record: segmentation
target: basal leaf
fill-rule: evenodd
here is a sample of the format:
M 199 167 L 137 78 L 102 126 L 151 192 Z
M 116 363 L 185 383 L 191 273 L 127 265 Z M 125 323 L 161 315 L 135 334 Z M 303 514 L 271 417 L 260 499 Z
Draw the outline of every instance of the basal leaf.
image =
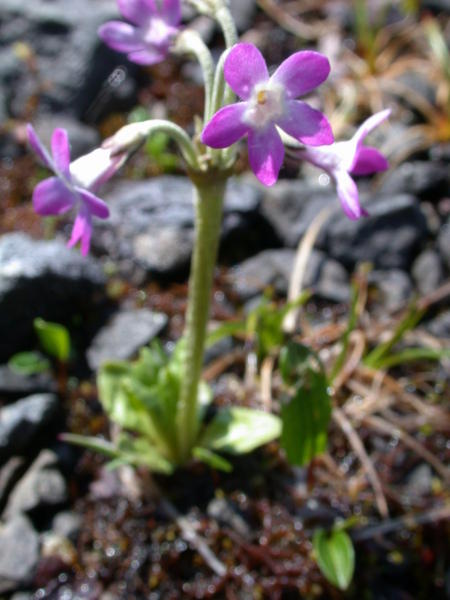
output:
M 281 414 L 282 424 L 281 443 L 290 462 L 297 465 L 302 466 L 306 464 L 317 455 L 325 451 L 327 440 L 327 430 L 331 414 L 331 405 L 327 387 L 327 381 L 325 375 L 309 369 L 305 378 L 301 381 L 294 394 L 282 408 Z
M 14 355 L 8 360 L 8 365 L 11 370 L 19 374 L 27 376 L 35 375 L 46 371 L 50 369 L 50 363 L 48 359 L 38 352 L 33 352 L 21 352 Z
M 62 362 L 67 362 L 69 358 L 71 345 L 69 332 L 63 325 L 56 323 L 48 322 L 40 318 L 36 318 L 34 321 L 34 327 L 39 339 L 42 348 L 51 356 Z
M 226 472 L 232 472 L 232 467 L 231 463 L 219 455 L 206 448 L 200 447 L 195 447 L 192 451 L 193 457 L 200 461 L 205 463 L 213 468 Z
M 272 414 L 243 407 L 228 407 L 220 410 L 206 428 L 200 439 L 199 446 L 213 450 L 227 452 L 233 454 L 242 454 L 247 453 L 279 437 L 281 430 L 281 422 L 279 418 Z
M 328 581 L 337 587 L 342 590 L 346 590 L 350 584 L 354 573 L 355 556 L 352 541 L 346 532 L 342 530 L 336 530 L 329 534 L 321 529 L 315 531 L 313 538 L 313 544 L 317 562 L 321 571 Z

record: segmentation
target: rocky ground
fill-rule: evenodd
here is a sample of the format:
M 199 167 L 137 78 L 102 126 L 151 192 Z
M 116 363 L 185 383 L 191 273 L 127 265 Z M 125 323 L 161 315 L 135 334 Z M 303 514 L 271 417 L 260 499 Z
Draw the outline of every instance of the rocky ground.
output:
M 424 412 L 401 413 L 413 441 L 407 444 L 395 429 L 382 433 L 367 422 L 358 430 L 382 479 L 391 519 L 383 536 L 372 490 L 359 466 L 357 454 L 335 422 L 330 432 L 329 457 L 306 469 L 289 467 L 276 445 L 235 462 L 233 474 L 224 475 L 194 464 L 170 479 L 145 480 L 145 494 L 133 494 L 134 477 L 127 482 L 106 470 L 103 459 L 77 450 L 58 440 L 61 431 L 108 434 L 108 426 L 96 398 L 95 371 L 104 358 L 132 358 L 139 347 L 160 336 L 168 348 L 182 331 L 189 260 L 193 242 L 193 214 L 190 184 L 176 164 L 168 174 L 156 159 L 148 165 L 135 156 L 125 170 L 132 180 L 116 179 L 103 194 L 111 209 L 111 219 L 96 224 L 91 258 L 65 248 L 68 224 L 47 226 L 33 214 L 29 201 L 34 183 L 44 175 L 25 148 L 24 123 L 31 119 L 44 140 L 56 125 L 69 129 L 73 158 L 89 150 L 126 120 L 126 112 L 141 104 L 150 105 L 153 115 L 173 115 L 186 126 L 202 106 L 197 71 L 191 64 L 174 62 L 148 70 L 139 69 L 101 44 L 96 35 L 97 26 L 117 14 L 113 0 L 1 1 L 0 11 L 0 339 L 0 597 L 15 600 L 149 598 L 259 598 L 342 597 L 323 578 L 311 556 L 311 533 L 317 524 L 328 525 L 337 517 L 364 516 L 353 537 L 358 551 L 355 581 L 347 596 L 385 599 L 444 598 L 450 591 L 450 574 L 445 530 L 446 484 L 441 465 L 449 458 L 448 423 L 426 420 L 430 410 L 445 408 L 449 385 L 448 361 L 408 368 L 387 375 L 394 406 L 416 392 Z M 447 289 L 450 273 L 450 148 L 448 140 L 434 140 L 400 158 L 398 140 L 409 128 L 423 124 L 423 116 L 404 99 L 387 95 L 384 101 L 394 109 L 391 125 L 382 130 L 384 148 L 392 150 L 393 168 L 379 178 L 359 181 L 362 200 L 371 217 L 353 223 L 341 213 L 332 184 L 314 171 L 287 165 L 277 186 L 264 190 L 245 170 L 244 157 L 227 191 L 212 316 L 218 322 L 244 315 L 269 288 L 278 299 L 286 296 L 298 244 L 320 209 L 331 209 L 309 259 L 304 285 L 314 291 L 305 313 L 314 333 L 312 344 L 325 353 L 348 310 L 351 280 L 361 263 L 371 263 L 367 323 L 389 333 L 398 314 L 416 298 L 428 299 L 429 308 L 416 335 L 442 347 L 450 341 L 450 312 Z M 33 320 L 38 317 L 67 325 L 74 346 L 68 372 L 58 367 L 34 377 L 17 374 L 7 364 L 14 353 L 36 347 Z M 255 381 L 244 384 L 245 348 L 230 337 L 209 351 L 207 372 L 218 402 L 258 403 L 259 388 Z M 299 45 L 292 33 L 269 18 L 271 3 L 231 2 L 241 32 L 251 27 L 249 38 L 265 47 L 274 64 Z M 347 33 L 352 21 L 351 2 L 323 3 L 316 9 Z M 196 18 L 195 27 L 219 51 L 220 38 L 208 19 Z M 448 31 L 449 5 L 444 2 L 424 2 L 422 9 L 435 12 Z M 364 388 L 343 381 L 342 397 L 364 400 Z M 435 101 L 427 81 L 416 75 L 409 84 Z M 409 528 L 395 518 L 413 511 L 424 520 Z M 227 575 L 198 548 L 205 542 Z M 331 35 L 318 46 L 334 52 Z

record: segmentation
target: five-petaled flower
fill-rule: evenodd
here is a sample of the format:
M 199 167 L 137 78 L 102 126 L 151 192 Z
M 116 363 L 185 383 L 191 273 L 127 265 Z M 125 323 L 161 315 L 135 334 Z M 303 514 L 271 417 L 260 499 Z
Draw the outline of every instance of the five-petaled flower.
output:
M 180 0 L 117 0 L 120 12 L 129 23 L 118 21 L 111 21 L 106 23 L 99 28 L 99 36 L 110 47 L 118 51 L 127 53 L 129 60 L 142 65 L 152 65 L 163 61 L 167 55 L 174 38 L 179 31 L 179 26 L 181 18 L 181 11 Z
M 296 156 L 309 162 L 327 172 L 336 184 L 338 196 L 344 211 L 349 218 L 354 220 L 367 215 L 366 211 L 360 206 L 357 186 L 351 175 L 367 175 L 388 169 L 388 161 L 376 148 L 363 145 L 363 141 L 368 134 L 388 117 L 390 113 L 390 108 L 379 112 L 364 121 L 350 140 L 338 142 L 328 146 L 313 148 L 306 148 L 294 152 Z
M 63 214 L 73 208 L 78 210 L 68 245 L 70 248 L 81 240 L 81 250 L 83 255 L 87 254 L 89 250 L 92 231 L 92 215 L 105 220 L 109 215 L 109 210 L 106 204 L 94 194 L 102 184 L 114 174 L 124 161 L 124 155 L 112 156 L 110 150 L 100 148 L 71 162 L 68 136 L 66 130 L 59 128 L 54 130 L 51 141 L 52 157 L 40 141 L 33 127 L 28 124 L 27 131 L 30 145 L 46 167 L 53 171 L 56 175 L 39 183 L 35 188 L 33 194 L 33 206 L 37 213 L 43 216 Z
M 251 44 L 239 43 L 231 49 L 225 61 L 224 76 L 227 83 L 242 101 L 221 108 L 207 124 L 202 133 L 202 143 L 214 148 L 224 148 L 231 145 L 247 134 L 249 161 L 251 168 L 260 181 L 268 187 L 276 182 L 284 157 L 284 147 L 277 126 L 304 144 L 316 146 L 333 143 L 333 136 L 329 122 L 324 115 L 304 102 L 294 99 L 308 93 L 326 80 L 330 70 L 329 62 L 325 56 L 313 51 L 302 51 L 294 54 L 284 61 L 270 78 L 264 58 L 256 47 Z

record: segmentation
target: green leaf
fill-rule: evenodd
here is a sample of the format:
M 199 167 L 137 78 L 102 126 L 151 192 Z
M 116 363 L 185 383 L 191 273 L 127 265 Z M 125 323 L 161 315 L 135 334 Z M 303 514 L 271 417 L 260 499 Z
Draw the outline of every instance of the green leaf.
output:
M 288 385 L 293 385 L 305 377 L 305 375 L 312 366 L 317 366 L 323 373 L 323 366 L 316 352 L 307 346 L 290 340 L 286 345 L 281 348 L 279 358 L 279 364 L 280 372 L 284 382 Z
M 313 538 L 313 545 L 319 568 L 328 581 L 337 587 L 342 590 L 346 590 L 350 584 L 353 576 L 355 559 L 352 541 L 346 532 L 342 530 L 335 530 L 331 534 L 327 534 L 322 528 L 315 531 Z
M 99 437 L 78 435 L 79 434 L 64 433 L 59 436 L 59 439 L 66 442 L 74 444 L 104 455 L 110 458 L 117 458 L 118 454 L 117 448 L 110 442 Z
M 213 468 L 226 472 L 231 472 L 233 468 L 230 462 L 225 459 L 221 456 L 217 454 L 206 448 L 200 447 L 195 447 L 192 451 L 193 457 L 202 462 L 203 462 Z
M 438 361 L 446 358 L 450 358 L 450 349 L 446 348 L 439 349 L 418 347 L 416 348 L 407 348 L 396 353 L 393 353 L 381 358 L 377 362 L 377 368 L 381 369 L 390 368 L 405 363 L 426 360 L 433 360 Z
M 70 354 L 70 336 L 68 331 L 63 325 L 56 323 L 48 322 L 40 318 L 36 318 L 34 321 L 34 327 L 40 342 L 44 350 L 51 356 L 62 362 L 67 362 Z
M 247 324 L 243 321 L 229 321 L 221 324 L 208 334 L 206 342 L 206 346 L 209 347 L 224 338 L 227 337 L 240 334 L 243 335 L 247 332 Z
M 306 464 L 317 455 L 325 451 L 327 442 L 327 430 L 331 414 L 331 404 L 327 387 L 327 381 L 325 375 L 309 369 L 305 378 L 297 388 L 295 394 L 282 408 L 281 415 L 282 423 L 281 444 L 285 451 L 288 459 L 293 464 L 301 466 Z
M 173 473 L 173 466 L 171 462 L 161 455 L 157 448 L 146 439 L 140 436 L 134 438 L 124 433 L 120 435 L 118 442 L 118 456 L 129 464 L 137 466 L 144 466 L 154 472 L 169 474 Z
M 22 352 L 14 355 L 8 360 L 8 365 L 11 370 L 19 374 L 27 376 L 38 374 L 46 371 L 50 369 L 50 363 L 48 359 L 38 352 L 33 352 Z
M 229 407 L 220 410 L 213 419 L 206 427 L 200 438 L 199 445 L 215 451 L 221 451 L 233 454 L 242 454 L 247 453 L 279 437 L 281 430 L 281 422 L 279 418 L 269 413 L 242 407 Z

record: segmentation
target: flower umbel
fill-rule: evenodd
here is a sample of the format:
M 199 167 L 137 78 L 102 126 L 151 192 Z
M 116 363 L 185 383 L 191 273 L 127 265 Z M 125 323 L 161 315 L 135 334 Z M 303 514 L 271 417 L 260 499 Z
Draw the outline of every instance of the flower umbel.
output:
M 40 141 L 33 127 L 28 124 L 27 131 L 30 145 L 46 167 L 53 171 L 56 175 L 39 183 L 33 191 L 33 206 L 37 213 L 43 216 L 58 215 L 65 213 L 74 207 L 78 210 L 68 247 L 72 247 L 81 240 L 81 251 L 84 256 L 89 250 L 92 231 L 92 215 L 105 220 L 109 215 L 109 210 L 106 204 L 94 194 L 103 183 L 112 176 L 123 163 L 124 156 L 120 155 L 112 157 L 109 150 L 98 149 L 70 163 L 70 153 L 68 136 L 66 130 L 59 128 L 54 130 L 51 141 L 52 157 Z
M 311 163 L 327 172 L 336 184 L 338 196 L 344 211 L 349 218 L 354 220 L 367 215 L 366 211 L 360 206 L 357 186 L 351 175 L 366 175 L 386 170 L 389 166 L 387 160 L 376 148 L 363 145 L 364 138 L 390 115 L 390 108 L 373 115 L 364 121 L 350 140 L 338 142 L 328 146 L 313 148 L 307 148 L 294 152 L 295 156 Z
M 120 12 L 129 23 L 114 21 L 107 22 L 99 28 L 99 36 L 110 47 L 118 51 L 127 53 L 129 60 L 142 65 L 150 65 L 158 63 L 164 60 L 175 36 L 178 32 L 181 16 L 180 0 L 117 0 Z
M 231 145 L 247 134 L 249 159 L 252 170 L 262 183 L 269 186 L 275 184 L 284 156 L 284 146 L 277 130 L 277 126 L 302 143 L 315 146 L 333 143 L 333 136 L 329 122 L 324 115 L 304 102 L 294 99 L 313 90 L 327 78 L 330 68 L 327 58 L 315 51 L 302 51 L 294 54 L 284 61 L 270 78 L 263 56 L 253 44 L 240 43 L 234 46 L 227 57 L 224 67 L 224 78 L 233 91 L 243 100 L 224 107 L 215 114 L 203 130 L 202 137 L 203 143 L 214 148 L 224 148 Z

